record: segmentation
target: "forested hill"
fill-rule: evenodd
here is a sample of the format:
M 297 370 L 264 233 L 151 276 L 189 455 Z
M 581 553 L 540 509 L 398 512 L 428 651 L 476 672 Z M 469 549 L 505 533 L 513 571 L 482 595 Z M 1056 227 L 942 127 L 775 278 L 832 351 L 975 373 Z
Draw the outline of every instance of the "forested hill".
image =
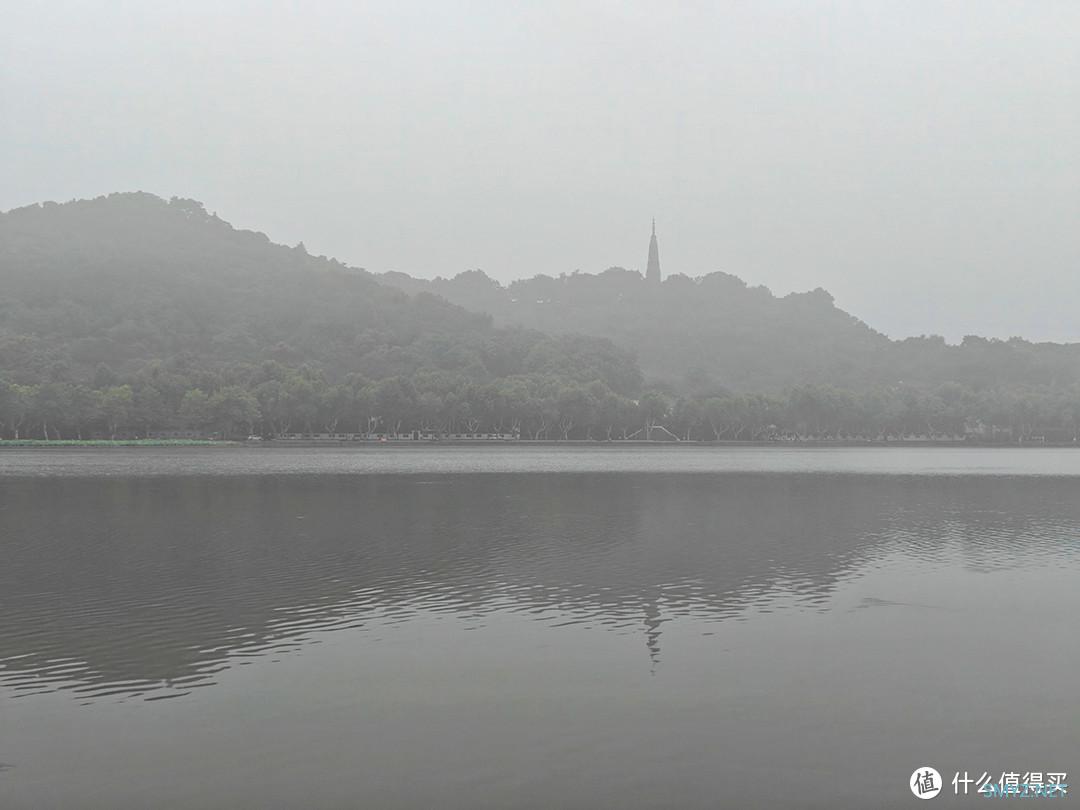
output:
M 641 438 L 698 439 L 953 437 L 1080 442 L 1080 346 L 969 338 L 954 347 L 935 337 L 892 341 L 844 312 L 821 290 L 779 298 L 720 272 L 694 279 L 672 275 L 660 285 L 648 285 L 638 273 L 615 268 L 597 275 L 540 276 L 503 287 L 476 270 L 449 280 L 421 281 L 398 274 L 377 276 L 231 226 L 193 201 L 132 192 L 65 204 L 36 205 L 0 214 L 0 439 L 138 436 L 171 429 L 225 437 L 303 432 L 392 433 L 509 433 L 531 438 Z
M 393 355 L 379 349 L 403 348 L 432 332 L 464 339 L 484 334 L 491 318 L 466 311 L 431 296 L 412 298 L 380 285 L 367 273 L 306 252 L 302 245 L 292 248 L 271 243 L 265 234 L 236 230 L 192 200 L 164 200 L 145 193 L 129 193 L 76 202 L 25 207 L 0 215 L 0 329 L 0 367 L 17 376 L 84 375 L 103 362 L 119 373 L 135 370 L 147 361 L 187 356 L 209 365 L 270 359 L 293 365 L 316 362 L 346 373 L 396 364 Z M 401 370 L 412 370 L 402 356 L 396 357 Z
M 630 353 L 592 336 L 549 338 L 533 330 L 493 328 L 490 316 L 467 311 L 429 293 L 411 296 L 381 284 L 364 271 L 271 242 L 264 234 L 236 229 L 191 200 L 124 192 L 90 200 L 29 206 L 0 214 L 0 437 L 29 432 L 51 436 L 50 422 L 59 433 L 139 433 L 154 428 L 197 428 L 285 430 L 365 429 L 379 419 L 394 423 L 423 400 L 423 420 L 441 424 L 470 419 L 466 403 L 479 399 L 475 389 L 509 379 L 552 396 L 576 385 L 593 385 L 597 393 L 638 394 L 643 379 Z
M 893 341 L 837 307 L 824 289 L 778 297 L 763 287 L 749 287 L 737 277 L 719 271 L 692 279 L 683 275 L 671 275 L 658 287 L 648 285 L 639 272 L 613 268 L 598 274 L 575 273 L 554 277 L 542 275 L 503 286 L 480 271 L 467 271 L 449 279 L 420 280 L 400 273 L 387 273 L 377 277 L 407 292 L 430 291 L 468 309 L 492 314 L 496 324 L 528 326 L 550 333 L 579 332 L 607 337 L 636 353 L 646 377 L 680 391 L 705 392 L 718 389 L 775 394 L 801 384 L 827 384 L 854 391 L 913 384 L 926 386 L 954 383 L 978 389 L 1014 386 L 1070 385 L 1080 381 L 1080 344 L 1034 344 L 1020 339 L 990 340 L 972 336 L 955 346 L 935 336 Z
M 864 372 L 872 355 L 890 344 L 888 339 L 834 306 L 832 298 L 823 290 L 777 298 L 763 287 L 750 288 L 734 276 L 717 272 L 696 279 L 670 275 L 659 287 L 647 284 L 639 273 L 616 267 L 597 275 L 580 273 L 553 277 L 543 275 L 502 286 L 479 271 L 466 272 L 448 280 L 420 281 L 392 272 L 379 278 L 408 292 L 430 291 L 471 310 L 489 312 L 497 323 L 523 325 L 550 333 L 583 332 L 605 336 L 635 352 L 647 377 L 682 388 L 703 384 L 738 390 L 775 392 L 794 384 L 825 381 L 847 386 L 867 381 L 854 378 Z

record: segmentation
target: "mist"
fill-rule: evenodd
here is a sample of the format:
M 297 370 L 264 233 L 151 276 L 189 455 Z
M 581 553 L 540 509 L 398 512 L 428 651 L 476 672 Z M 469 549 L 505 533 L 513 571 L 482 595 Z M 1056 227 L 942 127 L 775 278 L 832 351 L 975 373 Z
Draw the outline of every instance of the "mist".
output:
M 135 189 L 196 198 L 234 223 L 377 272 L 400 270 L 425 278 L 479 268 L 500 280 L 618 266 L 644 270 L 650 218 L 657 217 L 666 273 L 699 275 L 719 269 L 781 293 L 825 287 L 841 307 L 894 338 L 925 333 L 1079 340 L 1072 302 L 1079 293 L 1080 143 L 1080 7 L 1070 3 L 544 3 L 385 4 L 8 2 L 0 42 L 0 208 Z
M 1080 2 L 773 0 L 702 2 L 395 2 L 7 0 L 0 15 L 0 744 L 0 808 L 268 808 L 903 808 L 935 796 L 1066 798 L 1076 757 L 1080 514 Z

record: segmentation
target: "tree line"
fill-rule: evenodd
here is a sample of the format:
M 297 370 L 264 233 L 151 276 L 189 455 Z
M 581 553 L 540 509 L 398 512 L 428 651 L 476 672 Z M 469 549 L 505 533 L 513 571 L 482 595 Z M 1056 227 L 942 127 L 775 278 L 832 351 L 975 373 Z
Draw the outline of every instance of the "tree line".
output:
M 139 194 L 30 206 L 0 214 L 0 436 L 45 438 L 136 437 L 174 429 L 230 437 L 292 433 L 508 433 L 531 439 L 757 440 L 798 437 L 825 439 L 974 436 L 990 440 L 1075 439 L 1080 383 L 1080 346 L 968 338 L 955 347 L 934 336 L 892 342 L 836 307 L 824 290 L 779 298 L 724 273 L 666 279 L 660 289 L 646 288 L 639 273 L 616 268 L 597 275 L 540 276 L 503 287 L 478 271 L 432 282 L 391 275 L 379 277 L 297 247 L 275 245 L 263 234 L 235 229 L 195 201 Z
M 427 434 L 500 433 L 536 440 L 633 440 L 703 441 L 956 439 L 1020 442 L 1039 440 L 1075 442 L 1080 434 L 1080 387 L 976 390 L 953 383 L 926 389 L 907 386 L 856 392 L 818 385 L 796 386 L 779 395 L 743 394 L 721 391 L 696 396 L 655 388 L 629 394 L 616 392 L 600 378 L 585 382 L 551 372 L 525 373 L 481 381 L 454 372 L 431 370 L 374 380 L 353 373 L 334 383 L 311 367 L 290 368 L 269 360 L 260 365 L 225 375 L 208 372 L 186 374 L 159 363 L 123 380 L 103 365 L 87 383 L 54 381 L 23 385 L 0 377 L 0 437 L 57 439 L 140 438 L 154 433 L 182 430 L 221 438 L 274 437 L 292 433 Z
M 906 383 L 927 387 L 954 381 L 977 390 L 1014 386 L 1068 385 L 1080 382 L 1080 344 L 1035 343 L 1015 337 L 1006 340 L 969 335 L 956 345 L 934 335 L 892 340 L 836 306 L 832 297 L 822 289 L 776 297 L 765 287 L 751 287 L 735 276 L 717 271 L 694 278 L 670 274 L 659 287 L 647 284 L 640 273 L 619 267 L 595 274 L 576 272 L 555 277 L 542 275 L 504 285 L 474 269 L 451 278 L 417 279 L 398 272 L 379 276 L 383 282 L 410 293 L 432 292 L 469 310 L 493 315 L 496 324 L 515 325 L 551 333 L 579 333 L 605 337 L 634 353 L 646 377 L 686 391 L 722 385 L 733 390 L 778 394 L 795 385 L 828 384 L 851 392 Z

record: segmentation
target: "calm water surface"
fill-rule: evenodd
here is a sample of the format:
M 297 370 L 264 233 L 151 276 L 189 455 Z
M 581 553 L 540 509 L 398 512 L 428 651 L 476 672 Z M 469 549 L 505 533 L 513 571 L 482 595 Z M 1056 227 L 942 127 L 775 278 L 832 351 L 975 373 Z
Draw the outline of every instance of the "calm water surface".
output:
M 915 802 L 905 783 L 916 766 L 930 764 L 942 772 L 1065 771 L 1080 784 L 1080 587 L 1080 450 L 495 447 L 478 448 L 3 450 L 0 461 L 0 807 L 179 808 L 398 807 L 901 807 Z

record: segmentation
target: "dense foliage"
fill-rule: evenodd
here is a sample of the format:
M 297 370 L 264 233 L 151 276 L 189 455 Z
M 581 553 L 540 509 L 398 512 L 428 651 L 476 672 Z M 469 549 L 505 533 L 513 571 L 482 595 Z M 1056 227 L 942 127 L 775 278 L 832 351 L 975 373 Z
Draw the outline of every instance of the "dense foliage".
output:
M 599 379 L 587 384 L 566 376 L 537 372 L 477 381 L 455 372 L 423 370 L 407 377 L 394 376 L 375 381 L 353 373 L 334 384 L 308 366 L 296 371 L 269 360 L 258 367 L 235 367 L 228 376 L 154 363 L 126 382 L 102 367 L 90 383 L 52 382 L 24 386 L 0 379 L 0 436 L 57 438 L 143 436 L 166 430 L 189 430 L 201 435 L 246 436 L 291 433 L 396 434 L 415 431 L 436 435 L 488 433 L 513 434 L 530 439 L 741 441 L 788 439 L 883 440 L 909 439 L 1076 442 L 1080 432 L 1080 387 L 975 391 L 952 383 L 930 390 L 907 387 L 854 393 L 826 386 L 799 386 L 779 396 L 720 393 L 692 396 L 652 389 L 635 398 L 617 393 Z
M 323 430 L 334 424 L 397 424 L 405 415 L 390 411 L 397 387 L 424 404 L 423 417 L 457 425 L 466 393 L 512 376 L 517 384 L 560 390 L 586 385 L 605 394 L 637 395 L 643 379 L 631 355 L 603 339 L 577 336 L 548 337 L 536 331 L 492 327 L 490 316 L 468 312 L 431 294 L 410 296 L 376 282 L 369 274 L 296 248 L 275 245 L 261 234 L 237 230 L 188 199 L 165 201 L 148 194 L 118 194 L 94 200 L 26 207 L 0 216 L 0 436 L 142 435 L 151 430 L 190 428 L 235 434 L 242 431 Z
M 826 384 L 854 391 L 913 385 L 928 389 L 954 381 L 979 392 L 994 388 L 1069 386 L 1080 382 L 1080 344 L 1034 344 L 1021 339 L 997 340 L 970 336 L 953 346 L 937 335 L 893 341 L 836 307 L 831 296 L 822 289 L 776 298 L 764 287 L 751 288 L 734 276 L 717 272 L 694 279 L 679 274 L 668 277 L 660 286 L 647 284 L 640 273 L 614 267 L 598 275 L 577 273 L 554 277 L 543 275 L 502 286 L 479 271 L 470 271 L 449 279 L 421 280 L 391 272 L 379 278 L 410 293 L 432 292 L 468 309 L 492 314 L 496 324 L 525 326 L 551 333 L 572 332 L 604 336 L 635 353 L 647 378 L 686 391 L 719 387 L 738 392 L 780 394 L 794 385 Z
M 1075 441 L 1080 423 L 1080 347 L 970 338 L 954 347 L 935 337 L 892 342 L 840 310 L 823 290 L 779 299 L 719 272 L 694 280 L 679 275 L 650 288 L 637 273 L 616 269 L 597 275 L 543 276 L 502 287 L 478 271 L 428 283 L 396 274 L 378 277 L 232 227 L 190 199 L 165 201 L 148 194 L 119 194 L 94 200 L 26 207 L 0 216 L 0 438 L 130 437 L 175 430 L 230 436 L 293 433 L 508 433 L 539 439 L 755 440 L 788 437 L 837 438 L 968 437 L 1018 441 Z M 632 352 L 643 358 L 652 383 L 647 387 Z

